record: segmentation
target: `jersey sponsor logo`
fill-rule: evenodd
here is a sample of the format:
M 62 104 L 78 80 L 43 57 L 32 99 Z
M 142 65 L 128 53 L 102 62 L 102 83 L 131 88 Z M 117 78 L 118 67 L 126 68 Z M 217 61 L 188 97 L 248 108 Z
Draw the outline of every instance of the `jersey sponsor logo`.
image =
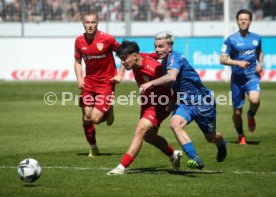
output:
M 251 49 L 253 50 L 243 50 L 239 51 L 239 55 L 243 56 L 244 55 L 250 55 L 255 53 L 255 49 Z
M 101 54 L 103 55 L 96 55 L 92 56 L 88 55 L 84 55 L 82 56 L 84 60 L 84 61 L 92 59 L 102 59 L 106 57 L 106 54 Z
M 243 43 L 237 43 L 236 46 L 243 46 L 245 44 Z
M 257 40 L 253 40 L 252 43 L 254 46 L 258 46 L 259 42 Z
M 96 45 L 99 51 L 103 51 L 102 50 L 104 46 L 104 44 L 102 43 L 97 43 L 97 45 Z
M 16 70 L 12 71 L 11 75 L 13 79 L 18 80 L 62 80 L 67 78 L 69 74 L 69 70 L 53 70 L 35 69 L 32 69 L 28 70 Z
M 87 47 L 82 47 L 82 50 L 87 50 Z

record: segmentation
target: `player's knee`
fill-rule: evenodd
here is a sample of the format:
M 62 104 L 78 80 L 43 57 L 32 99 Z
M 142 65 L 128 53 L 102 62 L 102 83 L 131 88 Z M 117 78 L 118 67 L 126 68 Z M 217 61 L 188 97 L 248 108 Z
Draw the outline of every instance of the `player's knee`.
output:
M 235 110 L 233 114 L 233 118 L 236 117 L 241 117 L 242 113 L 242 111 L 240 110 Z
M 144 140 L 148 143 L 151 143 L 154 137 L 155 135 L 156 137 L 156 132 L 153 130 L 149 131 L 146 131 L 144 136 Z
M 136 126 L 135 135 L 136 135 L 141 137 L 145 139 L 145 137 L 147 133 L 148 129 L 146 127 L 142 126 L 138 126 L 137 128 Z M 148 134 L 147 140 L 148 139 L 150 138 Z
M 250 102 L 251 104 L 255 105 L 259 105 L 260 103 L 258 98 L 254 98 L 252 99 L 251 97 Z
M 91 121 L 91 115 L 90 114 L 87 114 L 83 115 L 83 122 L 86 123 L 90 123 Z
M 214 142 L 215 140 L 215 136 L 217 135 L 213 134 L 207 134 L 209 135 L 205 135 L 205 139 L 210 143 Z
M 94 124 L 100 124 L 102 122 L 102 118 L 98 116 L 93 116 L 92 115 L 91 120 Z
M 150 143 L 152 138 L 152 135 L 150 134 L 145 134 L 144 138 L 144 142 L 145 141 L 148 143 Z
M 170 128 L 175 132 L 180 131 L 178 130 L 182 130 L 181 124 L 177 121 L 171 121 L 170 124 Z

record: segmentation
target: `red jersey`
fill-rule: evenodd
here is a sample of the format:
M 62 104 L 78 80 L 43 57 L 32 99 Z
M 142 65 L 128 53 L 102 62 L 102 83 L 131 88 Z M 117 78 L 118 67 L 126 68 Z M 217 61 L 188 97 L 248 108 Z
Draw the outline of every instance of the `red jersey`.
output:
M 140 54 L 143 58 L 142 63 L 142 67 L 138 69 L 133 68 L 133 73 L 138 86 L 147 82 L 158 78 L 164 75 L 166 73 L 165 72 L 161 63 L 153 59 L 146 54 Z M 148 96 L 149 94 L 150 96 L 151 92 L 155 93 L 153 94 L 158 96 L 163 95 L 166 95 L 170 97 L 171 94 L 170 87 L 166 86 L 157 86 L 153 88 L 146 91 L 144 95 Z M 156 101 L 158 97 L 156 97 L 155 99 Z
M 74 55 L 76 59 L 83 59 L 85 63 L 86 67 L 85 69 L 86 73 L 85 79 L 85 83 L 92 84 L 97 84 L 97 86 L 104 86 L 104 84 L 110 83 L 110 79 L 114 77 L 117 73 L 117 71 L 113 55 L 113 51 L 116 51 L 120 45 L 112 36 L 108 34 L 98 30 L 96 33 L 94 40 L 91 41 L 87 39 L 86 34 L 83 34 L 77 37 L 75 41 L 75 55 Z

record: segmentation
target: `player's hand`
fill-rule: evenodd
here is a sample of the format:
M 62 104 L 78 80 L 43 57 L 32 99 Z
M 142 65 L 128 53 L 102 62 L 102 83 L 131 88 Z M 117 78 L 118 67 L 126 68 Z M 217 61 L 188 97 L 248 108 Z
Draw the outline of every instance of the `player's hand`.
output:
M 256 68 L 256 73 L 258 73 L 258 74 L 262 72 L 262 65 L 260 64 L 258 64 Z
M 119 75 L 117 75 L 114 77 L 110 79 L 113 83 L 119 84 L 122 78 L 122 76 L 118 74 Z
M 142 84 L 139 89 L 140 94 L 144 94 L 146 91 L 147 90 L 151 88 L 152 84 L 149 82 Z
M 78 79 L 77 81 L 78 85 L 77 83 L 79 89 L 83 89 L 85 85 L 85 83 L 83 79 Z
M 239 66 L 242 68 L 247 68 L 250 64 L 250 62 L 246 61 L 240 61 Z

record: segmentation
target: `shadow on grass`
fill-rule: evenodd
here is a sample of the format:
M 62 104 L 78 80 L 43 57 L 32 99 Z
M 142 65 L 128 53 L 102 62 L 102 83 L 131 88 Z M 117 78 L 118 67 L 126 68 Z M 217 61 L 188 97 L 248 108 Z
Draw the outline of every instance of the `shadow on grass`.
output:
M 129 169 L 127 172 L 127 174 L 154 174 L 158 175 L 163 174 L 168 174 L 184 176 L 191 177 L 196 177 L 197 174 L 203 174 L 210 175 L 217 174 L 221 174 L 224 172 L 222 171 L 217 171 L 199 170 L 183 170 L 185 171 L 177 170 L 170 170 L 159 167 L 152 167 L 148 168 L 141 168 Z
M 101 154 L 97 155 L 97 157 L 100 156 L 106 156 L 119 155 L 123 155 L 123 153 L 99 153 Z M 75 153 L 79 156 L 86 156 L 87 158 L 88 154 L 87 152 L 85 153 Z
M 27 188 L 31 187 L 29 188 L 36 187 L 41 187 L 41 185 L 33 183 L 26 183 L 22 186 Z
M 260 140 L 256 141 L 248 140 L 246 140 L 247 145 L 258 145 L 262 142 Z M 238 146 L 238 142 L 236 141 L 226 141 L 229 143 L 233 144 L 237 144 Z

